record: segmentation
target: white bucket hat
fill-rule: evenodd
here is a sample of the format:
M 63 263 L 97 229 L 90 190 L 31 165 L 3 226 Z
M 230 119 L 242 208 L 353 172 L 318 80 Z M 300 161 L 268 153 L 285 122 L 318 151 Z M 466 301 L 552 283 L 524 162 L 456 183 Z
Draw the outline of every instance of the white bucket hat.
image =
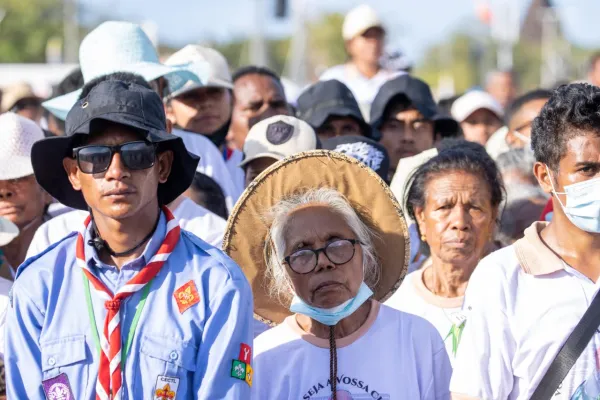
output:
M 18 227 L 9 220 L 3 217 L 0 217 L 0 246 L 6 245 L 19 235 L 19 231 Z
M 480 109 L 486 109 L 492 112 L 500 119 L 502 119 L 504 113 L 502 107 L 491 95 L 486 92 L 478 90 L 474 90 L 467 93 L 457 99 L 453 104 L 451 110 L 451 114 L 454 119 L 459 122 L 463 122 L 465 120 L 476 111 Z
M 173 98 L 201 87 L 220 87 L 229 89 L 233 89 L 233 85 L 231 73 L 226 59 L 221 53 L 214 49 L 197 45 L 189 45 L 175 53 L 165 61 L 165 65 L 174 66 L 178 66 L 198 76 L 207 76 L 201 83 L 191 81 L 185 82 L 181 89 L 171 92 L 168 98 Z
M 44 134 L 41 128 L 34 122 L 30 120 L 13 113 L 5 113 L 0 115 L 0 135 L 2 143 L 0 147 L 0 180 L 9 180 L 23 177 L 34 174 L 31 159 L 31 151 L 32 147 L 35 142 L 44 138 Z
M 81 43 L 79 51 L 79 60 L 84 82 L 87 83 L 102 76 L 117 72 L 128 72 L 140 75 L 148 82 L 164 76 L 167 80 L 171 91 L 176 90 L 190 80 L 200 82 L 204 79 L 184 69 L 161 64 L 157 53 L 152 43 L 140 26 L 129 22 L 109 21 L 100 25 L 86 36 Z M 78 99 L 81 89 L 52 99 L 43 103 L 44 108 L 51 112 L 60 119 L 65 120 L 68 113 Z

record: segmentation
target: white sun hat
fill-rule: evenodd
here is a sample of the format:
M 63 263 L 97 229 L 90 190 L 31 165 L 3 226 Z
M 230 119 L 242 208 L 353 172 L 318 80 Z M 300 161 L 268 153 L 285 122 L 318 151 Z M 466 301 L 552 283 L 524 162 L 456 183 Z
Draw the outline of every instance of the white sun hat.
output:
M 175 53 L 165 61 L 165 65 L 174 66 L 179 66 L 189 71 L 198 76 L 206 76 L 206 79 L 199 83 L 194 81 L 185 82 L 183 86 L 178 90 L 170 92 L 169 98 L 173 98 L 201 87 L 217 87 L 233 89 L 233 85 L 231 73 L 226 59 L 221 53 L 214 49 L 197 45 L 188 45 Z
M 343 22 L 342 35 L 344 40 L 350 40 L 362 34 L 371 28 L 378 27 L 383 29 L 382 23 L 376 11 L 370 6 L 366 4 L 362 4 L 348 12 Z
M 161 64 L 155 47 L 140 26 L 129 22 L 109 21 L 100 25 L 86 36 L 81 43 L 79 51 L 79 62 L 85 84 L 99 77 L 117 72 L 128 72 L 140 75 L 148 82 L 164 76 L 168 81 L 170 90 L 174 91 L 190 80 L 202 82 L 203 78 L 181 68 Z M 58 118 L 65 120 L 68 113 L 77 101 L 82 89 L 51 99 L 43 103 L 44 107 Z
M 41 128 L 34 122 L 26 118 L 20 116 L 14 113 L 5 113 L 0 115 L 0 134 L 2 146 L 0 146 L 0 180 L 9 180 L 23 177 L 34 174 L 31 159 L 31 151 L 32 147 L 35 142 L 44 138 L 44 134 Z
M 0 217 L 0 246 L 4 246 L 9 243 L 15 238 L 19 235 L 19 230 L 17 226 L 9 220 L 3 217 Z

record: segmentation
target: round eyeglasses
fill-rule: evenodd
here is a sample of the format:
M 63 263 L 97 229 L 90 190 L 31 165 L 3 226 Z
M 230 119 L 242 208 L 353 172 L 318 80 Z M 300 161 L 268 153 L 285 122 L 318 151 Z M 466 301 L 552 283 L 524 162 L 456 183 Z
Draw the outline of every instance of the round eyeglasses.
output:
M 319 253 L 323 252 L 328 259 L 335 265 L 341 265 L 347 263 L 353 258 L 356 249 L 354 245 L 360 244 L 360 240 L 350 239 L 339 239 L 331 242 L 325 247 L 317 249 L 305 249 L 299 250 L 284 258 L 284 260 L 295 273 L 302 274 L 306 274 L 311 272 L 316 268 L 318 261 Z

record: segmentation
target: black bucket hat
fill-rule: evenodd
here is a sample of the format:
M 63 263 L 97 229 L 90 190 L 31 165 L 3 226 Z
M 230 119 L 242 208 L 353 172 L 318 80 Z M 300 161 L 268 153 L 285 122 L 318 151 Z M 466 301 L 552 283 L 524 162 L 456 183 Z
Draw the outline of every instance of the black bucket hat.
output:
M 159 185 L 157 194 L 160 204 L 167 204 L 174 200 L 188 188 L 193 180 L 199 157 L 187 151 L 181 138 L 166 132 L 166 120 L 162 101 L 154 91 L 137 84 L 115 80 L 101 82 L 91 89 L 88 95 L 73 106 L 66 119 L 66 135 L 61 137 L 52 137 L 36 142 L 32 149 L 32 164 L 37 181 L 48 193 L 61 203 L 73 208 L 87 210 L 87 205 L 81 192 L 74 190 L 63 167 L 63 158 L 72 158 L 72 150 L 79 140 L 92 133 L 92 122 L 98 120 L 108 121 L 130 127 L 142 133 L 144 139 L 157 145 L 157 152 L 172 151 L 174 155 L 172 169 L 167 181 Z
M 333 116 L 354 118 L 360 125 L 365 136 L 374 140 L 379 140 L 379 133 L 373 130 L 369 124 L 364 119 L 357 101 L 348 87 L 341 82 L 336 80 L 318 81 L 304 91 L 299 97 L 297 101 L 297 117 L 307 122 L 316 130 L 322 126 L 328 118 Z
M 389 105 L 393 101 L 400 98 L 404 98 L 414 107 L 427 119 L 434 121 L 435 125 L 435 132 L 441 134 L 442 137 L 450 137 L 457 136 L 460 131 L 458 122 L 448 116 L 441 114 L 434 99 L 429 85 L 423 81 L 406 74 L 404 74 L 389 81 L 382 85 L 373 101 L 370 111 L 370 121 L 371 125 L 374 129 L 379 130 L 384 122 L 383 119 Z

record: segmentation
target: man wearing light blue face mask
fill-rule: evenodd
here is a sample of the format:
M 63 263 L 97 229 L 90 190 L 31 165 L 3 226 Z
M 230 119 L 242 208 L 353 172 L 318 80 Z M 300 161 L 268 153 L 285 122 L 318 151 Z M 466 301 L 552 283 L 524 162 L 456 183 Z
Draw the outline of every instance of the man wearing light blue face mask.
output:
M 558 352 L 580 322 L 599 290 L 600 266 L 600 88 L 586 84 L 574 84 L 557 88 L 533 123 L 531 138 L 536 159 L 534 173 L 542 189 L 553 196 L 554 217 L 551 222 L 537 222 L 525 231 L 524 238 L 482 260 L 472 276 L 466 294 L 464 308 L 469 314 L 454 368 L 451 386 L 454 398 L 527 399 L 531 398 L 596 399 L 600 393 L 600 332 L 590 323 L 592 338 L 580 339 L 583 351 L 571 350 L 571 356 L 557 357 Z M 552 363 L 567 375 L 545 375 Z M 571 357 L 575 365 L 566 362 Z

